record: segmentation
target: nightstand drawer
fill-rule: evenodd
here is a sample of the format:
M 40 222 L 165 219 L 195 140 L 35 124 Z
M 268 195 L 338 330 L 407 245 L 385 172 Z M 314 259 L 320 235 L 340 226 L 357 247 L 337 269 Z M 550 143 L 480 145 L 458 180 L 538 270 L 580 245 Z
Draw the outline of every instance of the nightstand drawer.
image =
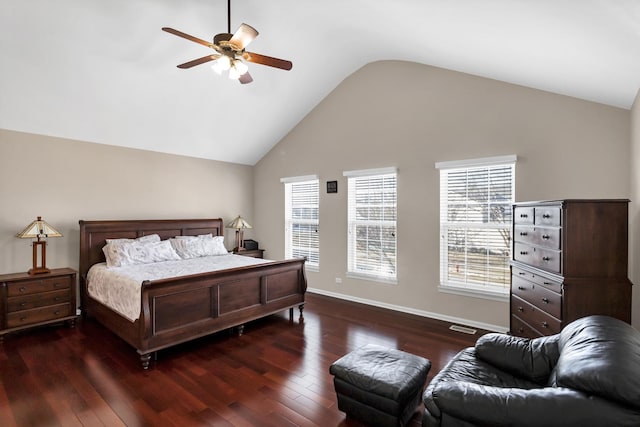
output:
M 62 276 L 60 277 L 56 277 L 40 279 L 20 281 L 8 284 L 7 288 L 7 293 L 8 297 L 13 297 L 18 296 L 65 289 L 69 289 L 71 286 L 71 280 L 70 276 Z
M 8 298 L 7 307 L 9 313 L 23 310 L 27 310 L 35 308 L 60 304 L 70 301 L 71 295 L 70 289 L 64 289 L 62 290 L 21 296 Z
M 62 318 L 72 315 L 71 310 L 71 303 L 66 303 L 57 305 L 38 308 L 10 313 L 7 316 L 7 327 L 10 328 L 33 324 Z

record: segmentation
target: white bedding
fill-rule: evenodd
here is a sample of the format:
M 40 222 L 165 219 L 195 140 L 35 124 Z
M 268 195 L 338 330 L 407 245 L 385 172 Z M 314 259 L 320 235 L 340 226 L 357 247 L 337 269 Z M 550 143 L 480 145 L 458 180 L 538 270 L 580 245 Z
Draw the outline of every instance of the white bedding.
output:
M 99 263 L 92 266 L 89 271 L 87 278 L 89 295 L 122 315 L 133 322 L 139 318 L 141 303 L 141 286 L 143 281 L 169 278 L 265 263 L 270 261 L 263 259 L 230 254 L 224 255 L 202 257 L 173 261 L 168 261 L 120 267 L 107 268 L 106 263 Z

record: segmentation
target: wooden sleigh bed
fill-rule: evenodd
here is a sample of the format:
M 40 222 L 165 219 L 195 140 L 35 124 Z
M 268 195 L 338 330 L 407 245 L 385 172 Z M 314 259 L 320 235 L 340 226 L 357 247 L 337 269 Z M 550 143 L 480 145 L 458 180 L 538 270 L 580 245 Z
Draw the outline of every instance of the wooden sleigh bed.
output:
M 304 268 L 304 259 L 285 260 L 166 279 L 143 282 L 141 290 L 140 317 L 133 322 L 90 296 L 87 287 L 87 274 L 92 265 L 106 261 L 102 250 L 107 239 L 124 238 L 134 239 L 144 235 L 157 234 L 164 240 L 178 236 L 193 236 L 211 233 L 215 236 L 223 235 L 223 223 L 221 219 L 197 219 L 193 220 L 162 220 L 80 221 L 80 249 L 79 268 L 81 307 L 83 315 L 93 317 L 136 349 L 144 369 L 148 368 L 151 354 L 162 349 L 200 337 L 233 327 L 240 327 L 247 322 L 286 310 L 293 322 L 293 308 L 298 307 L 300 311 L 299 321 L 303 321 L 303 306 L 307 286 Z

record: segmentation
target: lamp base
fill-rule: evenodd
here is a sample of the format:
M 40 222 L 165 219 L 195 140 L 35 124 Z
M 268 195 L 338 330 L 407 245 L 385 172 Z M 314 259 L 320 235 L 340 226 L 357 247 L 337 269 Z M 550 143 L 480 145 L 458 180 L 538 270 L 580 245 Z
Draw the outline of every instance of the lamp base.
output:
M 51 270 L 45 267 L 39 267 L 35 268 L 29 269 L 27 273 L 30 275 L 35 275 L 40 274 L 47 273 L 51 272 L 49 271 Z

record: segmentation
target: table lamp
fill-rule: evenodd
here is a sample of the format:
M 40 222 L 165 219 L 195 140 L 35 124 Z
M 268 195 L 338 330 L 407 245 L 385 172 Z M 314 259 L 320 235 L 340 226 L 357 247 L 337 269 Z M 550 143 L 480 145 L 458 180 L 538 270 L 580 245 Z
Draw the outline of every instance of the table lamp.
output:
M 32 222 L 21 232 L 15 236 L 19 238 L 25 238 L 37 239 L 33 243 L 33 268 L 28 271 L 28 274 L 34 275 L 35 274 L 47 273 L 51 271 L 46 266 L 46 240 L 40 240 L 52 237 L 62 237 L 62 234 L 45 221 L 39 216 Z M 40 258 L 41 264 L 38 266 L 38 258 Z M 40 257 L 38 257 L 38 251 L 40 251 Z
M 227 224 L 227 228 L 231 228 L 236 230 L 236 246 L 233 251 L 234 252 L 245 250 L 243 246 L 243 233 L 244 229 L 251 229 L 252 227 L 245 219 L 238 215 L 234 220 Z

